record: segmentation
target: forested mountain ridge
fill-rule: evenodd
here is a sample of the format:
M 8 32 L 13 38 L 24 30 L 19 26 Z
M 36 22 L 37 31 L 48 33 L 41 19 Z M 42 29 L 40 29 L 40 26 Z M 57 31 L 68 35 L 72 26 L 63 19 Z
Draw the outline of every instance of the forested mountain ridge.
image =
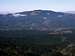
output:
M 5 14 L 6 15 L 0 14 L 0 30 L 17 30 L 15 29 L 19 30 L 23 30 L 21 29 L 28 30 L 39 30 L 44 31 L 55 30 L 60 29 L 71 28 L 75 28 L 75 14 L 66 13 L 60 12 L 56 12 L 48 10 L 36 10 L 32 11 L 27 11 L 15 13 Z

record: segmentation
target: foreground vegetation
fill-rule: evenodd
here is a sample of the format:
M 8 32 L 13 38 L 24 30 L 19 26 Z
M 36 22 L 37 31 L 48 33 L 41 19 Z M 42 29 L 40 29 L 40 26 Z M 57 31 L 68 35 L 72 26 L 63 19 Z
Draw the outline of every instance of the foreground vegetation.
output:
M 12 43 L 7 44 L 3 43 L 5 44 L 0 44 L 0 56 L 75 56 L 75 46 L 73 46 L 72 44 L 66 45 L 62 45 L 58 46 L 54 45 L 56 46 L 48 46 L 44 45 L 46 46 L 42 45 L 43 46 L 39 45 L 22 45 L 24 46 L 19 45 L 17 46 Z
M 46 34 L 49 32 L 41 32 L 35 31 L 37 32 L 31 31 L 15 31 L 17 32 L 11 31 L 0 31 L 0 56 L 75 56 L 75 41 L 74 43 L 75 37 L 74 39 L 75 33 L 74 34 L 75 30 L 72 34 L 67 34 L 59 35 L 61 34 L 57 35 L 50 35 Z M 64 39 L 65 36 L 66 39 Z

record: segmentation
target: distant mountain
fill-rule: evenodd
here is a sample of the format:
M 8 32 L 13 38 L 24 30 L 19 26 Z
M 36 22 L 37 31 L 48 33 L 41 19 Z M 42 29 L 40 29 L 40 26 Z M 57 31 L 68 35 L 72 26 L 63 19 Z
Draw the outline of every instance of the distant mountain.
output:
M 27 30 L 35 30 L 46 31 L 53 30 L 62 29 L 71 28 L 75 28 L 75 14 L 65 13 L 60 12 L 56 12 L 48 10 L 35 10 L 33 11 L 27 11 L 15 13 L 7 14 L 6 15 L 0 14 L 0 30 L 24 30 L 22 29 Z
M 75 14 L 75 11 L 67 11 L 64 13 L 68 13 Z
M 11 12 L 5 11 L 0 11 L 0 14 L 9 14 Z

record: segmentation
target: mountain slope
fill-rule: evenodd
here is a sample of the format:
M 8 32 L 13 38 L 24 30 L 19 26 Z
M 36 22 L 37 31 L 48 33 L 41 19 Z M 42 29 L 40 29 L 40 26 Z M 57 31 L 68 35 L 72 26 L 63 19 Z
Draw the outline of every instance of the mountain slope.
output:
M 24 29 L 27 30 L 35 30 L 45 31 L 49 30 L 47 31 L 52 30 L 67 28 L 75 28 L 75 14 L 71 14 L 59 12 L 57 12 L 46 10 L 35 10 L 33 11 L 28 11 L 16 13 L 9 14 L 3 15 L 0 14 L 0 30 L 17 30 L 15 29 L 20 30 Z

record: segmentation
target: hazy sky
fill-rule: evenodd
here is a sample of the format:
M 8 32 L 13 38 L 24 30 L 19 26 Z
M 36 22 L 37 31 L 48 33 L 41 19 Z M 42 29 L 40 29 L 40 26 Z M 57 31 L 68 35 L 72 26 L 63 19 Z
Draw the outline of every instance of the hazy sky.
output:
M 0 12 L 6 11 L 15 12 L 22 11 L 31 10 L 35 10 L 39 9 L 48 10 L 61 11 L 75 11 L 75 0 L 0 0 Z

